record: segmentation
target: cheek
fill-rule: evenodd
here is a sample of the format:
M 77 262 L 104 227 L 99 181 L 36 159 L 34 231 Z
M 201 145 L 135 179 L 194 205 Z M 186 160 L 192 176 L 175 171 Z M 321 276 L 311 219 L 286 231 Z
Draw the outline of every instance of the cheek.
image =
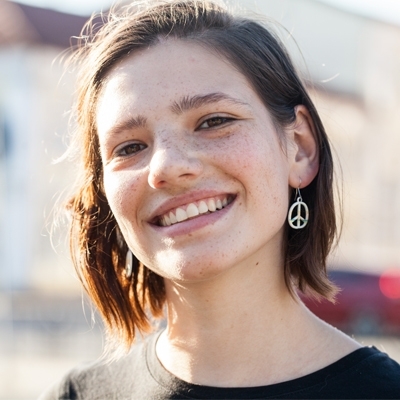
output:
M 289 171 L 288 161 L 281 148 L 279 140 L 275 132 L 263 132 L 255 130 L 251 130 L 251 135 L 243 131 L 231 136 L 227 137 L 213 148 L 213 162 L 217 163 L 222 168 L 230 175 L 243 181 L 253 181 L 252 190 L 255 180 L 257 189 L 261 189 L 269 184 L 284 184 L 287 191 Z
M 244 135 L 239 140 L 233 139 L 228 151 L 222 152 L 219 156 L 220 165 L 224 166 L 226 172 L 236 180 L 240 182 L 244 189 L 244 199 L 251 207 L 261 225 L 272 226 L 280 226 L 285 223 L 288 205 L 288 195 L 289 163 L 281 148 L 279 139 L 271 133 L 268 137 L 264 132 L 253 132 L 251 137 Z
M 138 217 L 138 212 L 143 196 L 141 195 L 143 183 L 140 174 L 138 175 L 128 171 L 120 171 L 104 175 L 104 186 L 107 199 L 112 212 L 115 218 L 126 243 L 135 256 L 137 258 L 143 262 L 145 259 L 146 250 L 142 245 L 147 243 L 141 239 L 140 234 L 143 230 Z
M 254 158 L 256 147 L 253 141 L 241 130 L 212 142 L 205 142 L 202 147 L 210 161 L 220 169 L 224 170 L 236 177 L 238 171 L 239 173 L 251 168 L 252 160 Z
M 137 203 L 139 199 L 139 194 L 140 188 L 139 183 L 140 179 L 139 179 L 128 172 L 116 172 L 104 173 L 104 187 L 106 196 L 110 207 L 124 236 L 126 237 L 127 232 L 131 223 L 136 220 Z

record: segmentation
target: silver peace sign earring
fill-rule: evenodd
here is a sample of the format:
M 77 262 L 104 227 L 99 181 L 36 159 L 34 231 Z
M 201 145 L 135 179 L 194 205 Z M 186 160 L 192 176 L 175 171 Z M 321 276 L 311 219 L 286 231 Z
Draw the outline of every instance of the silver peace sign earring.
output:
M 288 215 L 288 222 L 290 226 L 294 229 L 300 229 L 304 228 L 307 224 L 309 219 L 309 210 L 307 204 L 303 202 L 300 192 L 300 188 L 296 188 L 296 194 L 297 200 L 293 203 L 289 210 Z M 301 212 L 303 208 L 303 213 Z

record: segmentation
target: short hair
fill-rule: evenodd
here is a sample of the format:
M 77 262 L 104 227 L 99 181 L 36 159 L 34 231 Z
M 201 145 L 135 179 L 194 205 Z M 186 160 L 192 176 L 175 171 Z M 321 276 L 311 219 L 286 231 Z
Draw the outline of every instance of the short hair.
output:
M 268 110 L 276 127 L 281 129 L 295 122 L 295 107 L 302 104 L 308 109 L 315 127 L 315 134 L 319 155 L 319 171 L 313 182 L 302 190 L 302 196 L 310 210 L 309 223 L 303 230 L 293 230 L 286 224 L 283 250 L 285 283 L 293 296 L 297 290 L 333 300 L 337 288 L 329 281 L 326 271 L 326 260 L 337 233 L 333 188 L 333 160 L 327 135 L 316 109 L 285 48 L 276 34 L 269 28 L 250 18 L 232 15 L 225 7 L 208 1 L 157 1 L 153 0 L 116 9 L 109 13 L 104 24 L 99 28 L 89 22 L 77 54 L 80 64 L 75 112 L 77 123 L 74 142 L 75 147 L 80 149 L 81 169 L 75 193 L 68 203 L 71 215 L 70 246 L 74 263 L 84 287 L 102 315 L 110 337 L 128 347 L 133 343 L 136 333 L 150 330 L 152 317 L 162 316 L 166 297 L 163 278 L 134 258 L 133 272 L 130 278 L 125 277 L 125 257 L 128 249 L 108 203 L 103 186 L 103 172 L 95 117 L 97 101 L 107 74 L 119 61 L 141 49 L 157 45 L 161 38 L 172 38 L 201 44 L 226 59 L 246 77 Z

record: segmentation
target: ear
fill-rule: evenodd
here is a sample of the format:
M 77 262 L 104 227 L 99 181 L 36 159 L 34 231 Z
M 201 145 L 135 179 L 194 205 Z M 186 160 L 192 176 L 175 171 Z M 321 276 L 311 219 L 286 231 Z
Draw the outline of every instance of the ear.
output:
M 319 151 L 316 138 L 317 137 L 314 124 L 308 109 L 303 105 L 299 105 L 295 107 L 296 118 L 292 129 L 291 136 L 294 143 L 294 156 L 292 159 L 292 163 L 289 174 L 289 185 L 294 188 L 302 188 L 307 186 L 310 184 L 317 174 L 319 169 Z

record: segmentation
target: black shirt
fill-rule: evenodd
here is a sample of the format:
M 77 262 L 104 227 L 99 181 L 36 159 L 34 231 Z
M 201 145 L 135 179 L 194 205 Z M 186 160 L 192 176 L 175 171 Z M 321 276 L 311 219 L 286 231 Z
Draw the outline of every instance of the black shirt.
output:
M 164 369 L 156 357 L 155 344 L 159 334 L 154 334 L 145 341 L 135 346 L 129 355 L 111 364 L 97 363 L 72 370 L 61 382 L 40 398 L 42 400 L 66 399 L 70 400 L 77 399 L 93 400 L 162 399 L 400 399 L 400 365 L 383 353 L 372 347 L 364 347 L 357 350 L 325 368 L 300 378 L 272 385 L 246 388 L 225 388 L 204 386 L 187 383 L 177 378 Z

